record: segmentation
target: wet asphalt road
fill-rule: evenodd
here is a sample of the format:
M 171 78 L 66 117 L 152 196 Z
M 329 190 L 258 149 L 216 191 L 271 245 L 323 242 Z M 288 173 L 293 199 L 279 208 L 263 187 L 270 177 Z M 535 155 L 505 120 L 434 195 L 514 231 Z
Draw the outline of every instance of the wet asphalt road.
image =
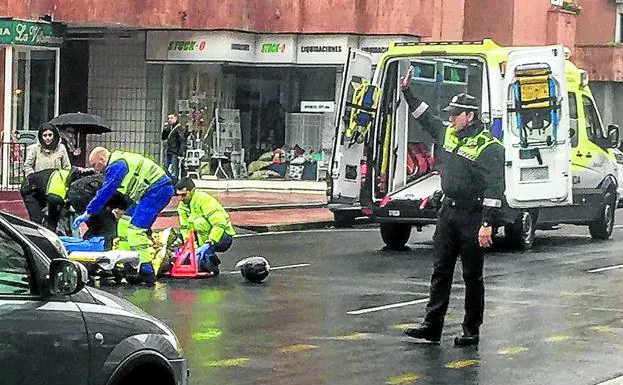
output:
M 464 292 L 459 262 L 441 346 L 414 343 L 400 332 L 406 327 L 420 322 L 424 315 L 432 262 L 431 226 L 420 233 L 412 232 L 409 252 L 384 251 L 376 228 L 316 231 L 238 237 L 230 251 L 221 256 L 223 273 L 220 277 L 193 281 L 162 281 L 152 288 L 125 286 L 104 288 L 127 299 L 164 321 L 176 331 L 192 369 L 191 384 L 259 385 L 330 384 L 491 384 L 597 384 L 623 373 L 623 267 L 593 273 L 589 270 L 623 264 L 623 227 L 615 228 L 612 240 L 604 242 L 591 241 L 586 228 L 569 226 L 557 231 L 537 232 L 537 245 L 527 253 L 510 252 L 502 247 L 487 255 L 485 264 L 486 310 L 479 348 L 454 348 L 452 338 L 460 332 Z M 287 267 L 273 271 L 265 283 L 260 285 L 245 284 L 238 273 L 229 273 L 237 260 L 252 254 L 263 254 L 274 267 Z M 623 210 L 617 211 L 617 223 L 623 223 Z

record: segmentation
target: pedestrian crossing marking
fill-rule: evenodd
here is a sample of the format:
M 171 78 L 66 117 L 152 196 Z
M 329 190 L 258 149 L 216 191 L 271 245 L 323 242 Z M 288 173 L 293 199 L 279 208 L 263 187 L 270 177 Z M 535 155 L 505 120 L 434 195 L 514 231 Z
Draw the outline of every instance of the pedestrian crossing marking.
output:
M 500 355 L 513 355 L 528 351 L 529 349 L 525 347 L 519 346 L 515 346 L 517 347 L 510 347 L 498 350 L 496 353 Z
M 469 360 L 459 360 L 451 362 L 445 365 L 446 368 L 453 369 L 460 369 L 472 366 L 478 365 L 480 362 L 479 360 L 471 359 Z
M 317 349 L 318 347 L 314 345 L 302 344 L 296 344 L 294 345 L 286 346 L 279 349 L 280 353 L 295 353 Z
M 553 336 L 545 339 L 544 342 L 547 342 L 552 343 L 565 341 L 570 339 L 572 337 L 565 335 L 556 335 L 558 336 Z
M 608 332 L 612 330 L 612 329 L 610 326 L 606 325 L 598 325 L 590 327 L 591 330 L 598 332 Z
M 249 357 L 241 357 L 237 358 L 233 358 L 213 361 L 208 362 L 206 365 L 208 367 L 239 367 L 244 365 L 249 361 Z
M 420 374 L 416 373 L 406 373 L 396 376 L 390 377 L 386 380 L 385 384 L 392 385 L 407 385 L 416 383 L 416 381 L 420 378 Z
M 355 334 L 341 336 L 335 337 L 336 340 L 341 341 L 354 341 L 361 340 L 370 339 L 370 334 L 368 333 L 353 333 Z
M 192 339 L 196 341 L 200 341 L 213 340 L 220 338 L 222 333 L 220 329 L 215 328 L 211 328 L 204 332 L 200 332 L 194 333 L 192 335 Z

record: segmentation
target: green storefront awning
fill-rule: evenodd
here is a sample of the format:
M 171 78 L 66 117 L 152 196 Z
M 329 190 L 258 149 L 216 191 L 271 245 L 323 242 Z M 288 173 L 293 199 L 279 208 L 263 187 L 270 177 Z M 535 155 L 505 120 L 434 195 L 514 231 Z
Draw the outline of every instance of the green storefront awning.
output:
M 64 25 L 60 23 L 39 21 L 28 21 L 13 19 L 6 19 L 0 19 L 0 45 L 19 45 L 45 47 L 58 47 L 62 46 L 66 29 Z

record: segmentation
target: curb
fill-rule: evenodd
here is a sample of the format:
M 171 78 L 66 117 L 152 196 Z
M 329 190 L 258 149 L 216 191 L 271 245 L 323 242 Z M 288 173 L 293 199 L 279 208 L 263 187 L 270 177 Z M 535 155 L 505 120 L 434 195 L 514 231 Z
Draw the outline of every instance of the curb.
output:
M 238 206 L 228 207 L 224 207 L 225 210 L 229 212 L 250 211 L 268 211 L 275 210 L 298 209 L 302 209 L 325 208 L 328 206 L 327 203 L 321 202 L 315 203 L 297 203 L 262 205 Z M 164 209 L 158 216 L 166 217 L 177 216 L 177 209 Z
M 329 228 L 336 228 L 334 221 L 320 221 L 318 222 L 304 222 L 285 224 L 259 225 L 238 225 L 234 224 L 235 227 L 259 233 L 274 232 L 296 231 Z M 357 225 L 367 224 L 371 223 L 370 218 L 365 217 L 361 217 L 356 219 L 354 224 Z
M 333 221 L 323 221 L 319 222 L 308 222 L 285 224 L 259 225 L 233 225 L 236 227 L 247 230 L 259 233 L 274 232 L 295 231 L 315 229 L 332 227 L 334 223 Z

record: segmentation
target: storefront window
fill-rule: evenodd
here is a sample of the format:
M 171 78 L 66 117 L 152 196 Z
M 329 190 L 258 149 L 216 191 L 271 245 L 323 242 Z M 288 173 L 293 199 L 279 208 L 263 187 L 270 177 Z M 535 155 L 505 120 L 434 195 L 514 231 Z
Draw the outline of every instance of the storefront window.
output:
M 56 50 L 15 49 L 13 60 L 13 69 L 14 73 L 13 80 L 13 127 L 19 132 L 35 130 L 55 116 L 56 86 L 56 62 L 57 54 Z
M 269 152 L 272 163 L 278 164 L 282 160 L 287 161 L 287 156 L 280 157 L 279 152 L 304 151 L 309 158 L 314 153 L 322 153 L 322 122 L 333 119 L 320 119 L 323 113 L 301 113 L 301 101 L 333 103 L 335 98 L 336 80 L 336 67 L 303 66 L 264 67 L 239 65 L 201 64 L 171 64 L 167 69 L 169 81 L 165 83 L 167 113 L 178 112 L 181 121 L 193 135 L 188 143 L 204 151 L 206 158 L 227 156 L 232 170 L 230 177 L 237 178 L 252 177 L 255 167 L 249 169 L 248 165 L 258 166 L 257 161 L 267 162 Z M 288 165 L 274 166 L 277 170 L 269 176 L 277 178 L 286 178 L 285 171 Z M 212 161 L 212 166 L 218 167 L 218 162 Z M 209 169 L 208 173 L 213 174 L 218 171 Z M 201 140 L 200 145 L 195 141 L 198 136 Z M 220 178 L 225 176 L 217 173 Z

